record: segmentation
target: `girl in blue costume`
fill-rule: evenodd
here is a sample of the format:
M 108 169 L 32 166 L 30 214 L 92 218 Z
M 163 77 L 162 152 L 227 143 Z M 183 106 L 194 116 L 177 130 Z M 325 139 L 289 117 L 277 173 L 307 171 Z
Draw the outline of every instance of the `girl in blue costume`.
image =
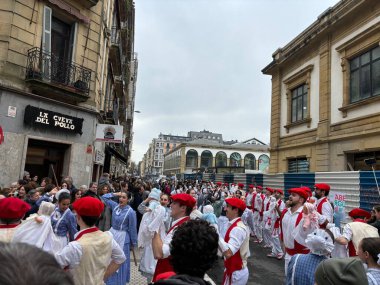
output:
M 66 189 L 61 189 L 56 195 L 57 205 L 50 217 L 51 219 L 51 223 L 53 230 L 55 234 L 58 238 L 60 242 L 58 247 L 61 249 L 67 245 L 69 241 L 74 241 L 74 236 L 77 232 L 77 225 L 75 216 L 72 212 L 69 207 L 71 199 L 70 192 Z
M 102 196 L 103 201 L 112 209 L 112 226 L 110 230 L 114 238 L 125 253 L 126 261 L 120 266 L 119 270 L 109 277 L 106 281 L 106 285 L 124 285 L 130 281 L 130 243 L 135 248 L 137 244 L 137 231 L 136 212 L 128 205 L 128 201 L 131 196 L 131 193 L 121 192 L 116 193 L 109 193 Z M 111 200 L 115 196 L 119 196 L 119 204 Z

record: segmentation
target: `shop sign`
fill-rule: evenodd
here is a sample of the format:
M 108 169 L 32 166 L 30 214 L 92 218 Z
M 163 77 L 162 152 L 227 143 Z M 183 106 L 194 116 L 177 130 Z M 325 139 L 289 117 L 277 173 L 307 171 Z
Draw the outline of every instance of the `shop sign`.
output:
M 99 141 L 109 142 L 116 143 L 122 143 L 123 135 L 123 126 L 119 125 L 98 124 L 97 126 L 96 133 L 96 140 Z
M 53 130 L 73 133 L 77 133 L 82 135 L 82 128 L 84 119 L 80 118 L 73 117 L 63 114 L 62 114 L 28 105 L 25 109 L 24 124 L 29 125 L 33 127 L 46 128 Z

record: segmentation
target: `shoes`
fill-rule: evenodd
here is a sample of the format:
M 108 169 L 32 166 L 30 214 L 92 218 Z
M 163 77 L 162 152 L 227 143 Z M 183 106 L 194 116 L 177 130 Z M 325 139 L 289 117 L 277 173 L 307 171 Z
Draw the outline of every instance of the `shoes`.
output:
M 267 248 L 272 248 L 272 246 L 270 245 L 265 245 L 262 247 Z
M 267 253 L 267 257 L 272 258 L 277 258 L 277 255 L 273 253 L 269 253 L 268 255 Z
M 278 254 L 277 254 L 276 258 L 279 260 L 281 260 L 283 258 L 284 254 L 280 254 L 282 253 Z
M 256 243 L 260 243 L 264 240 L 262 239 L 258 239 L 253 241 Z

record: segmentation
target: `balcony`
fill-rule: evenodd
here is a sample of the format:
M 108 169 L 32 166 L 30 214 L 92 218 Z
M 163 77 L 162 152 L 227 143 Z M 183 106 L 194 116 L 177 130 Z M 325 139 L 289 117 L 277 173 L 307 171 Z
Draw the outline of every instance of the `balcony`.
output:
M 42 95 L 45 95 L 54 99 L 67 101 L 71 103 L 82 102 L 86 101 L 89 97 L 89 89 L 91 78 L 91 70 L 83 67 L 72 62 L 66 62 L 57 58 L 54 54 L 43 51 L 39 48 L 36 47 L 28 50 L 26 72 L 26 76 L 25 80 L 30 83 L 32 89 Z
M 93 7 L 94 6 L 96 6 L 99 1 L 100 0 L 77 0 L 78 3 L 82 4 L 85 8 L 89 9 Z
M 113 68 L 114 76 L 118 76 L 122 75 L 122 59 L 121 54 L 122 56 L 122 51 L 120 43 L 120 30 L 115 26 L 111 28 L 111 33 L 110 40 L 111 44 L 109 52 L 109 57 Z

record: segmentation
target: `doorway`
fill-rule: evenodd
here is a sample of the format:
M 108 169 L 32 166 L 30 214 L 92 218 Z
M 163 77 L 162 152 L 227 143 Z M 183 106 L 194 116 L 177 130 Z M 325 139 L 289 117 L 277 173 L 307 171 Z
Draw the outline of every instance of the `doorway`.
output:
M 47 177 L 51 178 L 54 184 L 60 184 L 64 170 L 65 162 L 65 154 L 69 149 L 71 145 L 33 139 L 28 139 L 28 145 L 25 164 L 25 170 L 30 172 L 32 177 L 36 175 L 39 177 L 39 182 L 43 177 Z

